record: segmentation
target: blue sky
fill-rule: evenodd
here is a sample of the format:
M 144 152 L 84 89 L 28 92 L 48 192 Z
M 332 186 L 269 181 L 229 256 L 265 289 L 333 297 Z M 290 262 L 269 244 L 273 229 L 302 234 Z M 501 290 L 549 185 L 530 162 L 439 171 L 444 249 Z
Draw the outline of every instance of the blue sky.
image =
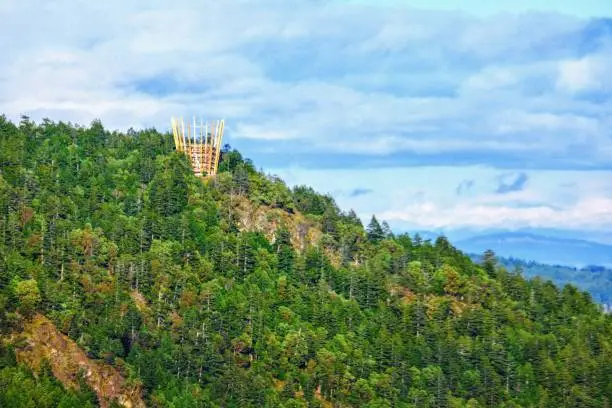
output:
M 395 0 L 338 0 L 351 4 L 364 4 L 401 7 L 409 7 L 434 10 L 465 12 L 482 17 L 486 17 L 501 13 L 549 12 L 554 12 L 567 14 L 585 18 L 607 16 L 612 15 L 612 3 L 607 0 L 590 0 L 586 1 L 566 0 L 519 0 L 509 1 L 505 0 L 495 1 L 469 0 L 413 0 L 409 1 Z
M 596 235 L 612 229 L 612 1 L 419 1 L 317 0 L 133 1 L 110 0 L 103 6 L 85 2 L 77 7 L 70 1 L 3 0 L 0 4 L 0 56 L 0 111 L 15 120 L 22 114 L 86 124 L 98 117 L 112 130 L 153 126 L 167 131 L 171 115 L 226 118 L 227 141 L 268 172 L 282 176 L 290 184 L 307 184 L 334 195 L 342 208 L 353 208 L 365 219 L 375 212 L 397 229 L 483 230 L 489 228 L 559 229 Z

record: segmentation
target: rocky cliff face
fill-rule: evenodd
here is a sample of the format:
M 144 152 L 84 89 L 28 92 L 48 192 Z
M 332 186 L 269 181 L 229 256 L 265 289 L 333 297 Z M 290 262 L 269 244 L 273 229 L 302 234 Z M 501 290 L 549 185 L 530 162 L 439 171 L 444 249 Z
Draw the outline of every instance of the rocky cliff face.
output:
M 283 227 L 287 229 L 291 235 L 291 241 L 296 250 L 301 251 L 310 245 L 316 245 L 320 240 L 322 233 L 315 222 L 308 220 L 305 216 L 298 212 L 291 214 L 284 210 L 263 205 L 256 206 L 250 201 L 243 197 L 234 198 L 233 209 L 237 213 L 241 230 L 262 232 L 270 241 L 274 241 L 276 231 L 279 227 Z
M 141 390 L 139 386 L 129 384 L 116 368 L 108 364 L 88 358 L 85 352 L 72 340 L 60 332 L 50 320 L 38 313 L 29 321 L 25 323 L 23 332 L 16 335 L 13 339 L 16 346 L 16 354 L 18 361 L 27 364 L 36 372 L 39 370 L 44 360 L 48 360 L 55 377 L 67 387 L 74 388 L 79 388 L 79 376 L 83 376 L 86 382 L 97 395 L 102 408 L 109 407 L 113 400 L 128 408 L 140 408 L 145 406 L 141 396 Z

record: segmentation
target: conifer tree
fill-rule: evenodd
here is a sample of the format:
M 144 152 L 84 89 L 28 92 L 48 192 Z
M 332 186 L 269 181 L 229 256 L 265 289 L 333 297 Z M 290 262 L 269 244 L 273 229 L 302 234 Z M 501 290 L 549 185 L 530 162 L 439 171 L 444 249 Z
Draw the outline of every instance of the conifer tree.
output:
M 375 215 L 373 215 L 370 222 L 367 227 L 367 237 L 369 241 L 373 243 L 377 243 L 385 238 L 385 233 L 383 229 L 377 219 Z

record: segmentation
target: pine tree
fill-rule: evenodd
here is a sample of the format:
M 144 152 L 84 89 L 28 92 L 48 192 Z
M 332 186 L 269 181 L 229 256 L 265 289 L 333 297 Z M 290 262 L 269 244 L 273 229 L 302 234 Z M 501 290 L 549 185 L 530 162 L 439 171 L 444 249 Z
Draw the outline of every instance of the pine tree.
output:
M 387 222 L 388 221 L 383 221 L 382 224 L 382 230 L 385 237 L 386 238 L 393 238 L 394 236 L 393 232 L 392 232 L 391 228 Z
M 484 252 L 483 257 L 482 265 L 487 275 L 491 277 L 495 277 L 496 273 L 496 269 L 497 261 L 496 256 L 493 250 L 489 249 Z
M 370 222 L 367 227 L 367 237 L 370 242 L 377 243 L 385 238 L 385 233 L 383 229 L 377 219 L 375 215 L 373 215 Z

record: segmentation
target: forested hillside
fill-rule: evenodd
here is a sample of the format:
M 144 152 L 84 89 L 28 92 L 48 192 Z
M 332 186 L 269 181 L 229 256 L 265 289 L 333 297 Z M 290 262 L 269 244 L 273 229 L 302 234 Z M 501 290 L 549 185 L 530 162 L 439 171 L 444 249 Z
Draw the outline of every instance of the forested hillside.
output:
M 531 261 L 527 261 L 514 258 L 498 258 L 498 262 L 509 270 L 520 269 L 526 277 L 531 278 L 539 277 L 545 279 L 549 279 L 559 285 L 570 283 L 589 292 L 592 296 L 593 300 L 603 305 L 606 310 L 612 311 L 612 269 L 601 266 L 593 265 L 581 268 L 559 265 L 549 265 Z
M 77 344 L 90 366 L 118 372 L 136 400 L 141 397 L 149 407 L 604 407 L 612 402 L 612 317 L 603 314 L 587 293 L 541 280 L 528 280 L 497 265 L 491 253 L 478 265 L 441 237 L 432 242 L 405 234 L 397 236 L 374 218 L 365 228 L 355 214 L 338 209 L 333 200 L 306 187 L 288 188 L 281 180 L 262 174 L 237 151 L 225 148 L 217 179 L 204 181 L 193 176 L 186 158 L 174 151 L 171 136 L 154 130 L 107 132 L 98 121 L 86 127 L 46 121 L 38 125 L 24 118 L 18 125 L 0 118 L 0 407 L 48 407 L 117 406 L 119 401 L 102 400 L 93 380 L 102 376 L 94 368 L 67 381 L 58 363 L 62 348 L 43 348 L 41 343 L 72 349 Z M 35 366 L 25 357 L 49 349 L 49 362 Z

